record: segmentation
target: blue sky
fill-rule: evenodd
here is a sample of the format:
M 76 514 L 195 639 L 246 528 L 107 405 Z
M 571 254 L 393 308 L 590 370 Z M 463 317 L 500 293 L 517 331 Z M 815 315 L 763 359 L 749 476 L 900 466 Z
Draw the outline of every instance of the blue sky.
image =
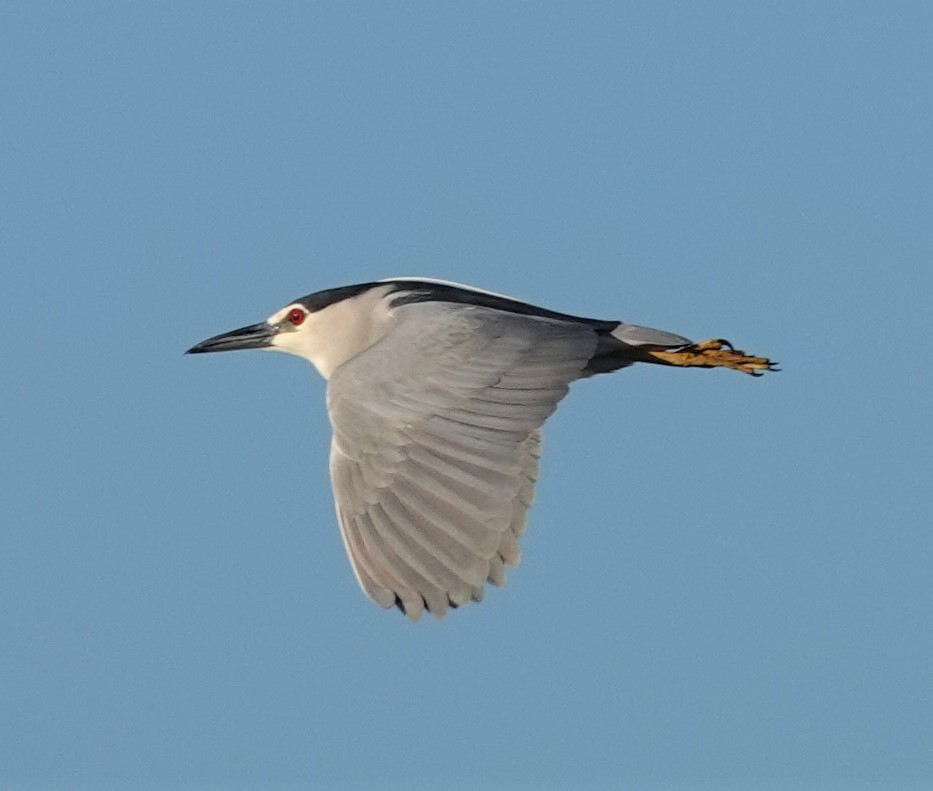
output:
M 562 788 L 926 788 L 933 784 L 932 378 L 925 348 L 933 302 L 933 13 L 927 3 L 20 3 L 0 8 L 0 315 L 3 406 L 0 433 L 0 786 L 14 788 Z M 784 372 L 757 381 L 734 373 L 639 368 L 577 384 L 546 428 L 543 468 L 520 568 L 481 605 L 413 624 L 368 602 L 354 583 L 335 524 L 326 466 L 329 437 L 322 380 L 301 360 L 257 353 L 185 358 L 183 349 L 209 335 L 259 320 L 296 297 L 328 287 L 406 273 L 456 279 L 575 314 L 642 323 L 698 338 L 719 336 L 782 361 Z

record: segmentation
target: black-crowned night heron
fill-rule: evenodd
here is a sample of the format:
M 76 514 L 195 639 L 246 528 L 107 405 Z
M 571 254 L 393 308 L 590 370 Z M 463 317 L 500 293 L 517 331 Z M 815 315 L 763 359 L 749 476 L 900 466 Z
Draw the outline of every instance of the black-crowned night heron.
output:
M 696 343 L 673 333 L 615 321 L 594 320 L 558 313 L 486 291 L 428 278 L 398 278 L 320 291 L 290 303 L 262 322 L 210 338 L 189 349 L 189 354 L 257 348 L 287 352 L 309 360 L 328 381 L 327 406 L 333 430 L 330 469 L 341 535 L 359 584 L 368 596 L 385 608 L 396 605 L 415 621 L 425 609 L 440 619 L 451 608 L 482 599 L 485 582 L 503 585 L 506 566 L 520 562 L 518 539 L 524 530 L 538 469 L 540 428 L 575 380 L 644 362 L 671 366 L 726 367 L 757 376 L 775 366 L 766 358 L 749 356 L 720 339 Z

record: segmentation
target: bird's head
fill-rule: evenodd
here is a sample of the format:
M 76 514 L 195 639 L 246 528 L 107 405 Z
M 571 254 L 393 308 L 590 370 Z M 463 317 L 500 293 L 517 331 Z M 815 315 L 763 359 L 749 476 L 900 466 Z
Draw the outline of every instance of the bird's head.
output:
M 275 349 L 300 355 L 298 336 L 306 336 L 314 332 L 314 322 L 305 322 L 312 312 L 299 303 L 293 303 L 278 311 L 264 321 L 220 334 L 207 339 L 188 349 L 186 353 L 193 354 L 250 349 Z
M 389 322 L 389 306 L 384 298 L 391 287 L 381 283 L 371 283 L 319 292 L 299 299 L 275 312 L 264 321 L 208 338 L 187 350 L 188 354 L 196 354 L 248 349 L 262 349 L 286 352 L 303 358 L 313 363 L 323 377 L 329 378 L 334 369 L 368 347 L 383 335 Z

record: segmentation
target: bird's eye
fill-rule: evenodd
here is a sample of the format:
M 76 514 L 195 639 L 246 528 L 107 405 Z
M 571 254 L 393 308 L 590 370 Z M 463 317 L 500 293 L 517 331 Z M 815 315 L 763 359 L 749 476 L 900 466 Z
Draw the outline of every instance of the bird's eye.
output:
M 299 326 L 304 321 L 306 314 L 304 311 L 298 308 L 294 308 L 287 314 L 287 319 L 293 326 Z

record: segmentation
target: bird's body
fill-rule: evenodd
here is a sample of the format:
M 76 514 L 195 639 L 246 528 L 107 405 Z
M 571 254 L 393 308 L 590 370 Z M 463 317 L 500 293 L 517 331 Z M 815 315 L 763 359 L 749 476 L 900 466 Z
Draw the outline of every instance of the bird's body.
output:
M 289 352 L 310 361 L 328 381 L 327 404 L 333 431 L 330 466 L 340 530 L 356 576 L 363 590 L 382 607 L 397 605 L 414 621 L 426 609 L 441 618 L 450 607 L 481 599 L 485 582 L 502 585 L 506 566 L 519 563 L 518 538 L 523 531 L 537 473 L 541 427 L 575 380 L 640 362 L 707 367 L 730 367 L 756 374 L 773 367 L 767 359 L 746 356 L 719 340 L 696 344 L 679 335 L 615 321 L 603 321 L 560 314 L 492 293 L 427 278 L 400 278 L 317 292 L 282 308 L 264 322 L 209 339 L 188 350 L 195 353 L 244 348 L 266 348 Z

